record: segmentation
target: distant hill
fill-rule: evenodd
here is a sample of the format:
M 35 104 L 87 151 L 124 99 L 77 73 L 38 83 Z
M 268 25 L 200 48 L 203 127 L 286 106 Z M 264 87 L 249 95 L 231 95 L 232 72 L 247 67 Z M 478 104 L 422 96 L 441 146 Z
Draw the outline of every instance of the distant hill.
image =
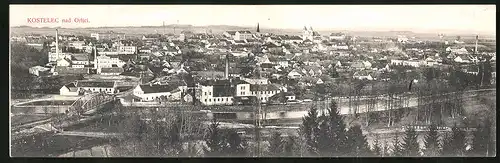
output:
M 190 31 L 196 33 L 205 33 L 210 31 L 215 34 L 221 34 L 225 31 L 234 30 L 247 30 L 252 32 L 256 32 L 256 27 L 247 27 L 224 25 L 192 26 L 194 25 L 174 25 L 171 24 L 163 26 L 156 26 L 112 27 L 103 27 L 81 28 L 59 28 L 59 33 L 62 34 L 90 35 L 91 33 L 111 31 L 124 33 L 128 35 L 138 35 L 158 33 L 163 34 L 174 33 L 178 34 L 182 31 Z M 328 36 L 332 33 L 343 32 L 349 35 L 352 35 L 360 37 L 390 37 L 394 38 L 400 35 L 404 35 L 408 37 L 414 37 L 424 39 L 439 39 L 438 32 L 434 33 L 417 33 L 410 31 L 364 31 L 342 30 L 318 30 L 317 32 L 324 36 Z M 19 35 L 30 34 L 55 35 L 55 28 L 43 27 L 15 26 L 17 27 L 11 27 L 11 34 L 14 36 Z M 302 35 L 302 28 L 292 29 L 273 29 L 260 27 L 261 33 L 271 33 L 287 35 Z M 461 34 L 462 39 L 474 39 L 475 35 L 473 34 Z M 485 36 L 481 35 L 481 39 L 496 39 L 496 36 Z M 446 38 L 455 38 L 459 35 L 447 35 Z

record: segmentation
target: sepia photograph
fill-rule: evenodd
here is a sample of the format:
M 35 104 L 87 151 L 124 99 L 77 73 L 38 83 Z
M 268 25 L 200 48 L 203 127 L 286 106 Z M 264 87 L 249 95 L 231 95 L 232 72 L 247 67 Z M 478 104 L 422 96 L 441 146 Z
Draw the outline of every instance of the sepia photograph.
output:
M 496 157 L 496 5 L 159 5 L 39 5 L 9 5 L 9 41 L 10 157 L 161 157 L 371 157 Z

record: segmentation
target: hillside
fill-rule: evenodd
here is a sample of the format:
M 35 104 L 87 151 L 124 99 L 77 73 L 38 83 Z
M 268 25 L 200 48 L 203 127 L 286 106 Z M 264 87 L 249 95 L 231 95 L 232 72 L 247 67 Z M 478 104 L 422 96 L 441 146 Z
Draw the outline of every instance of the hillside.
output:
M 59 28 L 60 34 L 89 35 L 96 32 L 104 32 L 108 31 L 121 32 L 130 35 L 137 35 L 157 33 L 161 34 L 164 33 L 179 33 L 182 31 L 190 31 L 196 33 L 204 33 L 210 31 L 215 34 L 221 34 L 225 31 L 232 30 L 249 30 L 255 33 L 256 27 L 244 27 L 224 25 L 194 26 L 190 25 L 166 25 L 165 27 L 159 26 L 122 27 L 104 27 L 82 28 Z M 399 35 L 404 35 L 408 37 L 415 37 L 419 39 L 434 40 L 439 40 L 438 33 L 417 33 L 409 31 L 370 31 L 330 30 L 316 30 L 319 34 L 327 36 L 331 34 L 331 33 L 342 32 L 360 37 L 391 37 L 393 38 Z M 41 28 L 25 26 L 10 27 L 11 35 L 15 36 L 29 34 L 55 35 L 54 28 L 43 27 Z M 270 29 L 261 27 L 260 29 L 262 33 L 271 33 L 289 35 L 302 35 L 302 28 L 292 29 Z M 462 40 L 467 40 L 474 39 L 476 35 L 470 34 L 460 34 Z M 453 40 L 459 35 L 449 35 L 444 37 L 445 40 Z M 479 36 L 483 39 L 495 39 L 495 36 Z

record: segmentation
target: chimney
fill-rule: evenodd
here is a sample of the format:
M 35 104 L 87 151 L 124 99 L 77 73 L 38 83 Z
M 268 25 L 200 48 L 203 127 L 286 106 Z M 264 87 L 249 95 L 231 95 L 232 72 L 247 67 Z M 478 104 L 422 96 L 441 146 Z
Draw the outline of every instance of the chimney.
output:
M 98 69 L 98 65 L 97 54 L 97 52 L 95 45 L 93 48 L 94 52 L 94 68 L 97 69 Z
M 58 29 L 56 29 L 56 60 L 60 59 L 59 58 L 59 54 L 58 41 Z
M 478 50 L 477 51 L 478 46 L 478 35 L 476 35 L 475 46 L 475 51 L 474 51 L 477 56 Z
M 226 53 L 225 64 L 226 64 L 225 67 L 226 65 L 225 70 L 225 74 L 224 75 L 225 79 L 228 79 L 229 77 L 229 57 Z

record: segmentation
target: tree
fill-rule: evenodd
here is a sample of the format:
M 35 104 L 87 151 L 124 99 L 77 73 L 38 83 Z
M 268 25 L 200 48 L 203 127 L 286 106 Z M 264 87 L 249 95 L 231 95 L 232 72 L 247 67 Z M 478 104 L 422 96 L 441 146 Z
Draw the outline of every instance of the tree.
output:
M 424 152 L 423 152 L 425 156 L 434 157 L 440 156 L 441 151 L 440 150 L 439 136 L 437 131 L 437 127 L 435 124 L 431 124 L 431 126 L 429 126 L 429 131 L 428 131 L 424 141 L 425 148 Z
M 399 135 L 397 132 L 394 136 L 393 143 L 392 152 L 392 156 L 399 157 L 400 157 L 404 156 L 404 152 L 402 146 L 402 145 L 399 139 Z
M 373 141 L 372 149 L 373 153 L 375 156 L 379 156 L 382 157 L 384 153 L 382 152 L 385 152 L 381 149 L 380 145 L 381 146 L 380 142 L 379 141 L 379 137 L 380 136 L 376 135 Z
M 409 127 L 405 132 L 405 136 L 403 139 L 403 143 L 402 148 L 404 152 L 404 155 L 410 157 L 420 156 L 419 149 L 420 151 L 419 144 L 417 138 L 418 136 L 415 130 L 416 129 Z
M 359 125 L 355 125 L 355 126 L 350 127 L 348 131 L 347 132 L 346 146 L 345 151 L 346 149 L 348 153 L 347 155 L 352 157 L 363 156 L 371 156 L 373 155 L 367 142 L 365 137 L 362 133 L 361 127 Z
M 268 148 L 268 152 L 270 156 L 280 156 L 283 152 L 283 148 L 284 142 L 282 141 L 281 134 L 278 132 L 274 132 L 271 136 L 269 143 L 270 144 Z
M 245 144 L 241 138 L 236 131 L 232 130 L 229 130 L 226 134 L 225 138 L 226 136 L 225 144 L 227 144 L 223 150 L 225 155 L 230 156 L 245 156 L 247 153 Z
M 300 132 L 301 134 L 305 139 L 307 146 L 307 151 L 311 154 L 316 154 L 317 152 L 318 145 L 316 141 L 316 136 L 318 132 L 319 128 L 318 127 L 318 114 L 316 106 L 312 106 L 309 111 L 307 115 L 303 118 L 302 124 L 300 128 Z
M 471 146 L 472 147 L 468 154 L 475 157 L 480 157 L 491 156 L 494 152 L 492 149 L 493 144 L 494 144 L 491 139 L 491 123 L 487 119 L 482 127 L 480 124 L 473 133 L 473 138 Z
M 222 134 L 220 133 L 219 128 L 218 129 L 219 124 L 215 118 L 214 118 L 209 126 L 208 131 L 208 133 L 205 139 L 207 146 L 206 148 L 203 148 L 204 152 L 206 156 L 220 156 L 222 155 L 224 151 L 223 151 L 226 146 L 222 138 Z
M 450 156 L 464 156 L 465 150 L 465 131 L 464 131 L 459 128 L 455 126 L 453 127 L 452 128 L 452 135 L 447 137 L 447 138 L 444 142 L 442 151 L 442 155 L 445 156 L 449 157 Z
M 335 150 L 332 142 L 332 138 L 333 138 L 331 134 L 333 134 L 330 130 L 329 122 L 325 114 L 322 114 L 319 118 L 320 122 L 319 129 L 316 136 L 317 148 L 317 154 L 319 154 L 319 156 L 331 156 L 332 152 Z
M 297 152 L 296 152 L 297 150 L 296 145 L 297 147 L 296 137 L 292 136 L 288 136 L 288 138 L 284 141 L 283 148 L 285 157 L 286 156 L 295 156 Z
M 344 123 L 343 119 L 340 114 L 338 110 L 339 110 L 337 106 L 336 102 L 332 102 L 329 109 L 328 110 L 328 114 L 327 119 L 329 123 L 329 128 L 331 139 L 331 144 L 333 148 L 332 153 L 335 156 L 340 156 L 345 155 L 346 139 L 346 132 L 345 130 L 346 126 Z

